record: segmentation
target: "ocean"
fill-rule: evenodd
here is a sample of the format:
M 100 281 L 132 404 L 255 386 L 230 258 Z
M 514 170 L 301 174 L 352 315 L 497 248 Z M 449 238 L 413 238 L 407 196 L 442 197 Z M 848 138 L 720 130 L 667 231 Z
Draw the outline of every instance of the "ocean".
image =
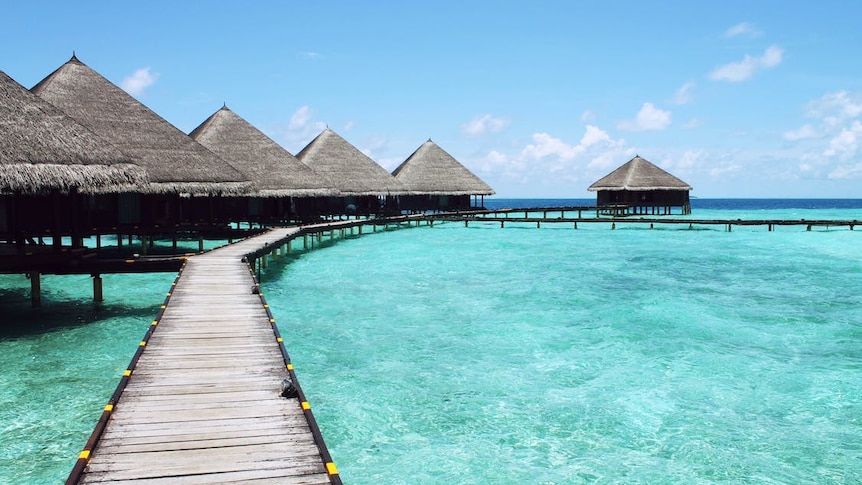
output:
M 784 226 L 774 228 L 739 226 L 726 233 L 721 226 L 698 228 L 590 225 L 519 225 L 438 223 L 341 239 L 276 260 L 262 273 L 263 287 L 300 379 L 345 484 L 489 483 L 510 484 L 645 483 L 862 483 L 862 263 L 859 228 Z M 21 275 L 0 275 L 0 426 L 4 445 L 0 451 L 0 483 L 62 483 L 176 275 L 105 275 L 105 304 L 93 305 L 89 276 L 43 276 L 43 308 L 29 309 L 29 283 Z M 862 200 L 692 199 L 693 218 L 862 219 Z M 589 205 L 591 200 L 491 199 L 486 207 Z

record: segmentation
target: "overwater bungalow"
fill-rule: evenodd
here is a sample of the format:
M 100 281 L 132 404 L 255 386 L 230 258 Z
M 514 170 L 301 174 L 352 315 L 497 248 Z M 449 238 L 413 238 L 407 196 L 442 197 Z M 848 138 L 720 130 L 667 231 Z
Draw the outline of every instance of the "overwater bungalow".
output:
M 429 211 L 463 210 L 484 206 L 484 195 L 494 195 L 494 190 L 435 143 L 429 139 L 393 171 L 393 175 L 410 191 L 410 195 L 400 197 L 400 206 L 402 210 L 417 211 Z
M 325 178 L 315 172 L 262 132 L 224 105 L 190 133 L 191 137 L 229 163 L 252 183 L 251 193 L 247 196 L 230 198 L 228 205 L 233 219 L 240 220 L 243 216 L 258 222 L 276 223 L 285 221 L 309 219 L 318 213 L 318 208 L 331 196 L 338 196 L 337 192 Z
M 91 202 L 92 225 L 94 232 L 118 225 L 130 229 L 174 226 L 180 223 L 211 223 L 220 220 L 219 196 L 244 194 L 251 184 L 240 172 L 72 55 L 71 59 L 33 87 L 31 91 L 52 104 L 83 125 L 106 140 L 147 171 L 149 182 L 145 190 L 94 198 Z
M 0 181 L 0 240 L 6 243 L 4 253 L 35 252 L 36 239 L 46 236 L 52 240 L 51 248 L 59 249 L 63 237 L 71 237 L 72 246 L 80 245 L 82 227 L 87 210 L 84 198 L 97 194 L 113 193 L 122 190 L 140 190 L 148 183 L 146 170 L 132 163 L 132 159 L 65 114 L 61 110 L 30 92 L 6 74 L 0 71 Z
M 297 158 L 317 173 L 323 176 L 332 183 L 334 188 L 340 192 L 342 196 L 330 198 L 328 211 L 333 214 L 362 215 L 376 214 L 381 212 L 394 213 L 398 212 L 396 197 L 408 194 L 408 190 L 393 176 L 382 167 L 332 130 L 327 128 L 297 154 Z
M 691 209 L 689 193 L 693 187 L 638 155 L 629 161 L 591 185 L 587 190 L 597 192 L 597 206 L 615 214 L 639 214 L 662 215 L 671 214 L 674 208 L 679 208 L 682 214 L 691 214 Z

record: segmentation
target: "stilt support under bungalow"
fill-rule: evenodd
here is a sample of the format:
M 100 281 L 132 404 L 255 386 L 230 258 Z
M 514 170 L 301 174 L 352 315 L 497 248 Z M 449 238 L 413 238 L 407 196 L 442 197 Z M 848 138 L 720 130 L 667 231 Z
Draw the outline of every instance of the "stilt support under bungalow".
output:
M 102 303 L 104 301 L 103 294 L 103 281 L 100 274 L 93 274 L 93 296 L 94 302 L 98 303 Z
M 29 272 L 28 275 L 31 285 L 31 304 L 32 308 L 37 308 L 41 307 L 41 286 L 40 273 L 36 272 Z

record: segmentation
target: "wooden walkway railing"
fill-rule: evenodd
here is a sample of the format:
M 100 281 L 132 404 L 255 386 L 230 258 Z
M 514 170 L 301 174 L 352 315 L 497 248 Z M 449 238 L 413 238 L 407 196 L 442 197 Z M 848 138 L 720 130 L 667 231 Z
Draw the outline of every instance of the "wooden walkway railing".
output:
M 295 376 L 273 317 L 243 256 L 265 246 L 278 244 L 301 232 L 298 228 L 280 229 L 198 256 L 189 258 L 104 412 L 66 483 L 170 483 L 199 484 L 240 482 L 269 483 L 342 483 Z M 288 383 L 294 388 L 282 391 Z

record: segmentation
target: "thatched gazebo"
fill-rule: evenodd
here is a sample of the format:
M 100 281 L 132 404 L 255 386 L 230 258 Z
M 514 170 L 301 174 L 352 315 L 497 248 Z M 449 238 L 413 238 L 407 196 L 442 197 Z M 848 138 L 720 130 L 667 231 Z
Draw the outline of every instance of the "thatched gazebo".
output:
M 236 200 L 238 210 L 245 211 L 247 215 L 258 220 L 279 221 L 296 217 L 304 218 L 314 213 L 314 205 L 319 198 L 338 195 L 325 178 L 318 174 L 225 105 L 217 111 L 190 133 L 191 137 L 232 165 L 252 183 L 251 193 L 247 196 Z
M 460 210 L 471 209 L 471 195 L 474 199 L 472 206 L 484 206 L 484 195 L 494 195 L 494 190 L 439 146 L 429 139 L 394 170 L 393 174 L 412 194 L 401 197 L 401 209 L 422 211 L 427 210 Z M 476 203 L 479 196 L 483 197 L 481 203 Z
M 328 127 L 297 154 L 297 158 L 317 173 L 325 177 L 342 196 L 331 200 L 330 211 L 337 213 L 375 214 L 381 210 L 388 212 L 397 212 L 396 196 L 404 195 L 409 193 L 398 180 L 378 164 L 329 128 Z
M 665 215 L 672 213 L 672 208 L 679 207 L 682 214 L 691 214 L 691 208 L 689 194 L 693 187 L 638 155 L 631 160 L 591 185 L 587 190 L 597 192 L 597 206 L 613 213 Z
M 150 182 L 146 192 L 153 194 L 166 194 L 160 197 L 152 195 L 141 201 L 138 193 L 130 193 L 119 200 L 120 223 L 133 224 L 146 224 L 176 222 L 180 220 L 207 221 L 217 217 L 216 203 L 208 196 L 238 195 L 248 190 L 250 184 L 237 170 L 98 73 L 80 61 L 73 55 L 71 59 L 33 87 L 31 91 L 56 106 L 130 157 L 132 161 L 146 169 Z M 180 194 L 186 197 L 182 202 L 177 198 Z M 192 198 L 200 198 L 197 204 Z M 106 208 L 111 212 L 117 208 Z
M 131 162 L 130 158 L 49 103 L 33 94 L 0 70 L 0 193 L 0 240 L 15 241 L 19 251 L 32 236 L 50 234 L 55 247 L 60 246 L 61 236 L 72 236 L 73 246 L 79 242 L 84 209 L 81 194 L 108 193 L 130 188 L 138 190 L 147 185 L 147 175 L 145 170 Z

